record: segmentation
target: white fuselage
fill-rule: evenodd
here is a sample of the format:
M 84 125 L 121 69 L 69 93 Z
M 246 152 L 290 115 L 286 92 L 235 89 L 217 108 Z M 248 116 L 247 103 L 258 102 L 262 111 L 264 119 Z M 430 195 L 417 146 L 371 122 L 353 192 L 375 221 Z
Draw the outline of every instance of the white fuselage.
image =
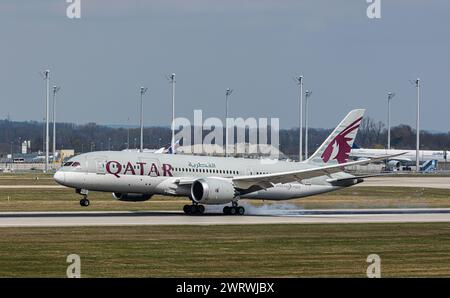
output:
M 366 158 L 377 157 L 387 155 L 391 155 L 399 153 L 404 153 L 403 155 L 390 159 L 393 160 L 397 160 L 401 162 L 408 163 L 415 163 L 416 159 L 416 150 L 382 149 L 367 149 L 360 148 L 356 149 L 352 149 L 349 157 L 356 158 Z M 445 162 L 447 155 L 446 151 L 423 150 L 419 150 L 419 161 L 422 162 L 429 160 L 436 160 L 439 162 Z
M 189 196 L 191 192 L 190 186 L 192 182 L 200 178 L 210 177 L 227 179 L 231 180 L 233 177 L 265 174 L 312 168 L 311 164 L 294 162 L 226 157 L 193 156 L 189 155 L 157 154 L 145 152 L 123 152 L 106 151 L 82 154 L 70 159 L 68 165 L 62 167 L 55 175 L 55 180 L 62 185 L 77 189 L 118 193 L 132 193 L 154 195 L 154 194 L 180 196 Z M 300 183 L 295 182 L 291 183 L 277 184 L 273 187 L 262 190 L 258 190 L 240 195 L 241 198 L 249 198 L 273 200 L 282 200 L 303 197 L 336 190 L 344 186 L 335 186 L 327 181 L 331 178 L 340 178 L 351 177 L 351 175 L 341 172 L 326 176 L 322 176 L 304 180 Z

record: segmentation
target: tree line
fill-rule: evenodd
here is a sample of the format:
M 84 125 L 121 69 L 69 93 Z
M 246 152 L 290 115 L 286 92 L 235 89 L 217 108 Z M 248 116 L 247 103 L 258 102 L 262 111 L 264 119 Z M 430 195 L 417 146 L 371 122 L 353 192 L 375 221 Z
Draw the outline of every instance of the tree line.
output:
M 128 148 L 139 148 L 139 141 L 140 129 L 135 127 L 114 127 L 89 123 L 80 125 L 71 123 L 57 123 L 56 143 L 58 149 L 73 149 L 78 153 L 102 150 L 122 150 Z M 22 141 L 27 140 L 31 141 L 31 152 L 43 151 L 44 145 L 44 135 L 45 123 L 30 121 L 23 122 L 6 120 L 0 120 L 0 153 L 2 157 L 11 152 L 16 153 L 20 152 L 20 145 Z M 387 143 L 387 130 L 384 124 L 366 117 L 361 124 L 355 143 L 360 147 L 367 148 L 385 148 Z M 416 135 L 414 129 L 407 125 L 402 124 L 391 128 L 391 148 L 408 149 L 415 149 Z M 171 130 L 167 127 L 145 127 L 144 132 L 144 148 L 159 148 L 170 144 Z M 426 131 L 420 131 L 421 149 L 428 150 L 450 150 L 450 132 L 444 133 L 433 133 Z M 299 128 L 291 129 L 280 129 L 279 136 L 280 150 L 288 156 L 297 157 L 299 145 Z M 308 150 L 310 154 L 318 147 L 331 132 L 331 129 L 309 128 L 309 143 Z M 50 125 L 50 150 L 52 150 L 52 130 Z

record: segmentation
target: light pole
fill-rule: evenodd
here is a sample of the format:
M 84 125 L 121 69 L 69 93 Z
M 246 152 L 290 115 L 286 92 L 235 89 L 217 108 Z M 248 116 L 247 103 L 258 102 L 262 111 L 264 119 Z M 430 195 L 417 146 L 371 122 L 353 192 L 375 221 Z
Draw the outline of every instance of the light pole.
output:
M 45 116 L 43 119 L 43 128 L 42 133 L 43 141 L 42 145 L 43 145 L 42 149 L 42 153 L 45 153 Z
M 388 126 L 388 140 L 387 149 L 390 150 L 391 148 L 391 132 L 390 115 L 390 103 L 391 99 L 395 96 L 395 93 L 391 92 L 388 92 L 388 111 L 388 118 L 387 122 Z
M 420 144 L 420 78 L 415 79 L 415 84 L 417 91 L 417 105 L 416 124 L 416 172 L 420 172 L 419 154 Z
M 294 78 L 297 83 L 299 88 L 299 161 L 302 161 L 303 149 L 303 82 L 304 78 L 303 76 L 299 76 Z
M 45 130 L 45 163 L 44 172 L 45 174 L 48 170 L 49 156 L 49 103 L 50 83 L 50 72 L 49 70 L 45 70 L 42 74 L 44 79 L 46 82 L 46 107 L 45 116 L 46 123 Z
M 167 78 L 172 86 L 172 123 L 171 127 L 172 133 L 171 142 L 172 154 L 176 153 L 175 152 L 175 128 L 175 84 L 176 82 L 175 77 L 175 73 L 170 74 L 172 75 L 167 76 Z
M 305 159 L 308 159 L 308 100 L 311 95 L 312 95 L 312 91 L 310 90 L 306 90 L 305 93 Z
M 128 116 L 127 121 L 127 149 L 129 149 L 130 141 L 130 129 L 129 122 L 130 118 Z
M 53 163 L 55 163 L 56 159 L 56 94 L 61 88 L 58 86 L 53 86 Z
M 228 113 L 228 101 L 230 96 L 233 92 L 233 89 L 227 88 L 226 91 L 226 99 L 225 116 L 225 123 L 224 121 L 225 129 L 225 137 L 226 135 L 225 144 L 225 157 L 229 156 L 228 155 L 228 128 L 226 124 L 227 123 Z
M 142 87 L 140 87 L 140 100 L 141 98 L 140 105 L 140 152 L 143 152 L 143 96 L 147 91 L 148 88 Z

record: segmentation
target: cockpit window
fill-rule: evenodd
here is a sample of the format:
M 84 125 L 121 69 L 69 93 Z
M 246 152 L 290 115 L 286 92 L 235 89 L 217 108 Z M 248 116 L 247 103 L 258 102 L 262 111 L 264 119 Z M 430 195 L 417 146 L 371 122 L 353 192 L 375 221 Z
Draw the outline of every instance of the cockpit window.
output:
M 65 162 L 63 166 L 67 167 L 66 166 L 68 167 L 69 166 L 71 166 L 73 162 L 66 162 L 66 164 Z
M 80 163 L 78 162 L 73 162 L 72 167 L 80 166 Z

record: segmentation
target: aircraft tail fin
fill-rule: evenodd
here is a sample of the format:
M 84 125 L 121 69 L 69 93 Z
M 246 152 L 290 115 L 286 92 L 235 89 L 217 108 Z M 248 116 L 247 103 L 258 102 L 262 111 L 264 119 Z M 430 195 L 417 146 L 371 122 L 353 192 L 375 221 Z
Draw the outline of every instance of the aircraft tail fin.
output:
M 350 153 L 365 111 L 365 109 L 356 109 L 349 112 L 345 118 L 340 123 L 328 137 L 325 141 L 310 158 L 305 162 L 323 165 L 339 164 L 348 162 Z

